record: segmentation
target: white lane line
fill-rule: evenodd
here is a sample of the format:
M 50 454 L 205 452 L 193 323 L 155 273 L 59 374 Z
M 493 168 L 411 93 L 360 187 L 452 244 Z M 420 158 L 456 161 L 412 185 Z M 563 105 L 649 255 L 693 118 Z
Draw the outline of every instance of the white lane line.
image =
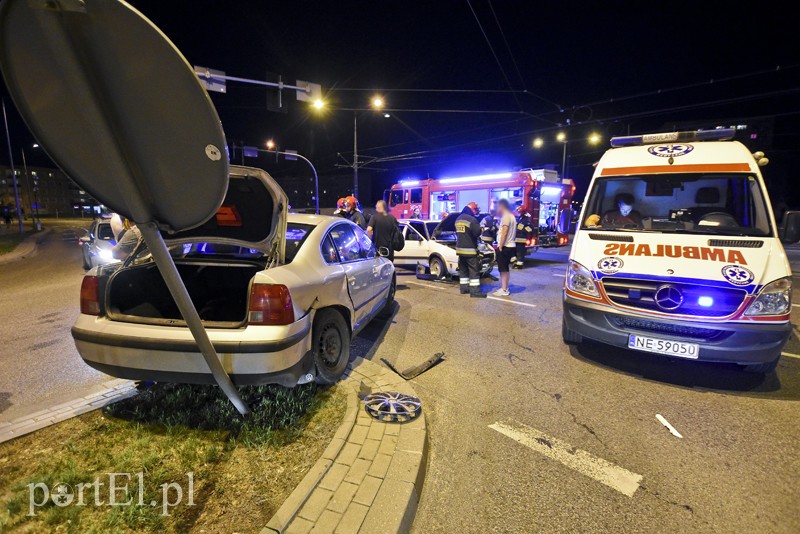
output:
M 536 308 L 538 305 L 527 303 L 521 302 L 499 297 L 487 296 L 487 299 L 505 303 L 513 304 L 526 307 Z M 437 290 L 448 291 L 452 291 L 452 289 L 448 287 L 438 287 L 427 284 L 416 282 L 410 281 L 406 281 L 403 283 L 415 285 L 431 289 Z
M 787 357 L 793 358 L 800 359 L 800 355 L 786 352 L 781 352 L 781 355 Z
M 800 304 L 794 304 L 793 302 L 792 307 L 800 307 Z
M 612 488 L 630 497 L 634 495 L 643 477 L 580 449 L 573 447 L 567 443 L 547 435 L 535 429 L 519 423 L 497 422 L 488 427 L 510 438 L 551 459 L 555 460 L 580 473 Z

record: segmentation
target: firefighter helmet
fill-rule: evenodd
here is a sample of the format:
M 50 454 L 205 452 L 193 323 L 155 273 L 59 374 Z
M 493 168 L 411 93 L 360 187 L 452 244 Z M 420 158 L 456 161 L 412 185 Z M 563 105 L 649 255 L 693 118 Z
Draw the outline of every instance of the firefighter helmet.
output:
M 480 212 L 480 208 L 476 202 L 469 202 L 467 205 L 473 212 L 477 216 Z
M 345 201 L 348 206 L 353 208 L 355 210 L 359 210 L 360 212 L 360 204 L 357 199 L 357 198 L 351 195 L 347 197 L 346 197 Z
M 344 209 L 346 200 L 345 196 L 341 198 L 339 198 L 337 202 L 337 210 L 341 210 Z

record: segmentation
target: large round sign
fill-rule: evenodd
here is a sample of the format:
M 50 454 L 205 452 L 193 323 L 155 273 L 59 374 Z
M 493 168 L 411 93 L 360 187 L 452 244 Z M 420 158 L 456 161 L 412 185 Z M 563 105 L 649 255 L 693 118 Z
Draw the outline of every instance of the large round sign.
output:
M 0 67 L 17 108 L 47 154 L 77 183 L 106 206 L 138 222 L 156 222 L 163 231 L 172 232 L 196 227 L 210 218 L 222 203 L 228 184 L 228 166 L 224 135 L 217 112 L 188 62 L 160 30 L 126 2 L 115 0 L 4 0 L 0 6 Z

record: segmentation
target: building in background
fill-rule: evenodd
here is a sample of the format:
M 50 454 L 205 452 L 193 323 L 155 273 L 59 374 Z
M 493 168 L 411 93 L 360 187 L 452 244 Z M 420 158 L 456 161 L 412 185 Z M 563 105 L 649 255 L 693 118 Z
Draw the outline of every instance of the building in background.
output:
M 20 198 L 25 218 L 30 218 L 37 209 L 40 217 L 81 217 L 92 218 L 106 211 L 105 207 L 83 190 L 59 169 L 27 166 L 27 170 L 19 165 L 15 170 Z M 0 206 L 15 213 L 14 185 L 10 168 L 6 166 L 0 166 Z

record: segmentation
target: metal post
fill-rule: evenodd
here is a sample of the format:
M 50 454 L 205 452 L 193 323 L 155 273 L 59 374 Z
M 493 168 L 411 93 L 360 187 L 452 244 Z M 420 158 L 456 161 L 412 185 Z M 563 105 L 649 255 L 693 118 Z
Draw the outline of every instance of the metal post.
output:
M 295 152 L 289 153 L 284 151 L 280 151 L 276 149 L 271 150 L 269 149 L 258 149 L 258 151 L 274 152 L 276 156 L 276 161 L 278 155 L 281 155 L 295 157 L 304 161 L 309 165 L 313 173 L 315 184 L 315 213 L 320 214 L 319 201 L 319 184 L 318 175 L 315 167 L 311 161 L 307 157 Z
M 19 195 L 16 172 L 14 167 L 13 156 L 10 139 L 10 135 L 8 127 L 5 103 L 4 98 L 2 101 L 2 108 L 8 148 L 11 173 L 13 182 L 15 199 L 19 230 L 20 235 L 24 233 L 24 229 L 21 211 L 20 199 Z
M 354 112 L 354 138 L 353 173 L 354 184 L 353 187 L 353 196 L 358 198 L 358 158 L 357 127 L 357 112 Z
M 563 143 L 562 162 L 562 168 L 561 166 L 562 174 L 562 178 L 566 178 L 567 176 L 566 162 L 567 146 L 568 141 L 566 139 Z
M 236 408 L 243 416 L 250 412 L 249 407 L 245 404 L 221 363 L 214 347 L 210 340 L 197 311 L 180 276 L 164 241 L 155 223 L 149 222 L 137 225 L 152 256 L 171 294 L 195 340 L 216 382 Z
M 24 171 L 26 179 L 26 184 L 28 192 L 29 210 L 30 208 L 29 215 L 33 221 L 33 192 L 30 183 L 30 178 L 27 166 L 26 158 L 24 149 L 21 149 L 21 153 Z

